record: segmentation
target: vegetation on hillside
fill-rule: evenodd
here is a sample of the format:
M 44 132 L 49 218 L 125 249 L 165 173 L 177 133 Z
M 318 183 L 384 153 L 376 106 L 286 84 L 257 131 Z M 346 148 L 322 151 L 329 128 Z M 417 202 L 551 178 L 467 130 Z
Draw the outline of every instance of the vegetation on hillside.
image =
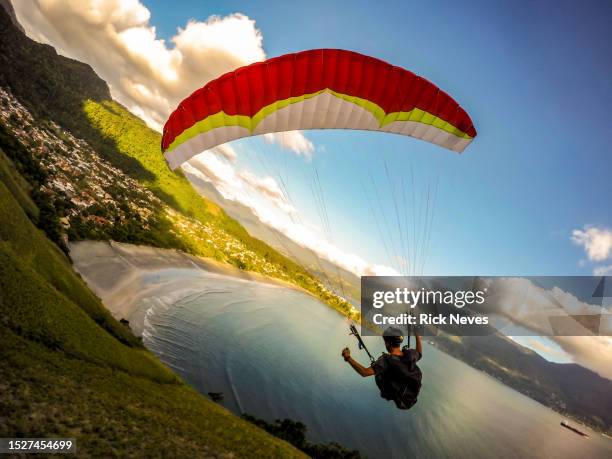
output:
M 129 330 L 114 319 L 74 271 L 64 250 L 66 238 L 99 237 L 197 251 L 193 245 L 181 245 L 180 226 L 201 222 L 177 203 L 169 188 L 156 187 L 155 178 L 139 161 L 119 150 L 114 141 L 93 124 L 84 110 L 86 100 L 101 102 L 111 100 L 107 85 L 86 65 L 58 55 L 52 47 L 33 42 L 15 28 L 0 7 L 0 87 L 3 91 L 0 127 L 0 343 L 0 437 L 75 437 L 80 456 L 124 457 L 304 457 L 300 451 L 204 398 L 158 361 Z M 211 207 L 203 216 L 214 216 L 220 209 Z M 213 251 L 213 257 L 227 256 Z M 154 195 L 143 183 L 154 188 Z
M 361 459 L 361 454 L 356 450 L 349 450 L 339 444 L 334 442 L 326 443 L 312 443 L 307 440 L 306 435 L 307 428 L 303 423 L 289 419 L 278 419 L 271 423 L 247 414 L 243 414 L 242 418 L 256 425 L 277 437 L 282 439 L 290 443 L 313 458 L 346 459 Z
M 0 437 L 75 437 L 80 456 L 194 457 L 228 455 L 243 457 L 300 457 L 299 451 L 207 400 L 183 382 L 152 355 L 128 329 L 117 322 L 74 272 L 66 256 L 33 225 L 25 211 L 34 212 L 35 205 L 23 187 L 24 181 L 4 154 L 0 154 L 0 259 L 0 393 Z
M 179 238 L 171 232 L 172 224 L 166 216 L 162 202 L 137 181 L 131 178 L 99 156 L 85 141 L 76 138 L 51 121 L 39 121 L 10 93 L 0 86 L 0 145 L 29 184 L 30 193 L 41 210 L 40 217 L 36 216 L 36 224 L 46 232 L 48 237 L 65 251 L 68 239 L 74 240 L 85 239 L 117 240 L 125 242 L 186 249 Z
M 112 100 L 106 84 L 87 65 L 58 55 L 52 47 L 31 41 L 15 28 L 4 11 L 0 11 L 0 45 L 3 50 L 0 60 L 0 86 L 6 87 L 40 125 L 61 128 L 56 136 L 62 141 L 55 146 L 68 154 L 74 152 L 71 144 L 76 143 L 77 150 L 87 149 L 122 173 L 126 179 L 134 180 L 152 194 L 163 205 L 150 207 L 151 219 L 146 229 L 140 220 L 132 214 L 120 222 L 106 205 L 89 206 L 85 215 L 81 211 L 78 219 L 70 220 L 69 236 L 74 239 L 89 238 L 101 239 L 110 238 L 123 242 L 142 243 L 166 248 L 170 247 L 229 263 L 241 269 L 258 272 L 293 283 L 305 289 L 342 313 L 357 317 L 357 313 L 348 302 L 336 295 L 314 276 L 299 265 L 263 242 L 250 236 L 240 224 L 226 215 L 222 209 L 199 195 L 180 171 L 174 172 L 169 169 L 160 151 L 160 134 L 148 128 L 143 121 Z M 48 199 L 46 211 L 54 218 L 67 211 L 58 208 L 60 199 Z M 55 220 L 55 228 L 50 228 L 48 234 L 61 246 L 60 235 L 52 233 L 58 228 Z M 110 188 L 103 188 L 104 193 L 112 194 Z M 113 223 L 104 228 L 104 219 Z M 33 189 L 38 190 L 41 186 L 34 182 Z M 87 176 L 80 180 L 87 181 Z
M 299 265 L 263 242 L 250 236 L 244 228 L 215 204 L 199 195 L 180 171 L 170 171 L 160 151 L 161 135 L 146 126 L 144 122 L 115 102 L 110 101 L 96 102 L 88 99 L 85 104 L 85 111 L 92 125 L 98 129 L 105 137 L 113 140 L 119 152 L 138 161 L 147 173 L 141 180 L 156 196 L 180 215 L 189 218 L 178 225 L 181 238 L 189 247 L 191 252 L 198 255 L 211 256 L 210 243 L 205 231 L 198 230 L 198 223 L 219 229 L 230 238 L 225 244 L 235 244 L 241 249 L 228 256 L 224 253 L 221 259 L 242 269 L 274 276 L 295 284 L 314 294 L 328 304 L 347 315 L 351 312 L 351 305 L 326 288 L 321 282 Z
M 30 193 L 41 211 L 33 220 L 65 252 L 68 240 L 92 239 L 113 240 L 182 250 L 197 255 L 214 258 L 242 269 L 257 272 L 296 284 L 308 290 L 344 313 L 350 310 L 348 305 L 329 291 L 309 272 L 257 239 L 253 238 L 234 220 L 228 217 L 221 208 L 199 196 L 183 176 L 170 171 L 156 148 L 140 145 L 140 139 L 145 136 L 144 142 L 152 142 L 158 135 L 120 106 L 115 106 L 110 112 L 88 101 L 96 123 L 100 122 L 102 128 L 119 137 L 119 149 L 131 152 L 144 150 L 139 159 L 156 180 L 132 178 L 100 156 L 85 140 L 78 139 L 51 121 L 38 122 L 31 114 L 11 93 L 0 87 L 0 144 L 29 183 Z

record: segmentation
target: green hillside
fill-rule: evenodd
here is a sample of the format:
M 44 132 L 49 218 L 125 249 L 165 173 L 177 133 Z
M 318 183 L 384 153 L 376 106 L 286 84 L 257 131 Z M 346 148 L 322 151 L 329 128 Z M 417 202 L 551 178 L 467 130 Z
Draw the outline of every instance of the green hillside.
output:
M 58 55 L 52 47 L 31 41 L 11 23 L 4 10 L 0 7 L 0 103 L 0 339 L 0 437 L 74 437 L 81 457 L 305 457 L 299 450 L 205 398 L 158 361 L 126 327 L 115 320 L 75 272 L 66 253 L 66 238 L 114 239 L 129 242 L 177 248 L 297 283 L 317 293 L 318 280 L 261 242 L 252 238 L 217 206 L 199 197 L 182 174 L 170 172 L 159 153 L 159 136 L 110 98 L 108 87 L 89 66 Z
M 233 415 L 200 395 L 185 384 L 146 350 L 127 328 L 115 321 L 72 269 L 66 256 L 32 224 L 25 211 L 32 212 L 35 206 L 22 187 L 23 181 L 4 154 L 0 153 L 0 272 L 0 346 L 1 350 L 0 413 L 11 413 L 0 424 L 0 436 L 52 437 L 57 436 L 76 437 L 80 454 L 102 456 L 167 456 L 190 457 L 226 454 L 259 457 L 295 457 L 301 455 L 296 449 Z
M 144 122 L 115 102 L 87 100 L 84 105 L 85 112 L 91 125 L 95 128 L 107 139 L 112 139 L 115 148 L 125 156 L 137 161 L 146 172 L 138 179 L 159 198 L 178 214 L 171 213 L 170 217 L 188 251 L 197 255 L 213 257 L 243 269 L 269 275 L 295 284 L 314 294 L 326 303 L 345 314 L 349 313 L 350 305 L 323 286 L 321 282 L 302 267 L 263 242 L 249 235 L 245 229 L 215 204 L 199 195 L 190 183 L 179 170 L 173 172 L 168 167 L 159 149 L 161 135 L 147 127 Z M 226 240 L 219 244 L 211 244 L 208 237 L 204 237 L 205 228 L 199 228 L 202 223 L 226 235 Z M 227 242 L 241 248 L 236 253 L 224 253 L 218 247 L 224 247 Z
M 147 231 L 133 216 L 118 223 L 115 215 L 109 215 L 103 203 L 88 208 L 85 216 L 78 221 L 72 220 L 68 236 L 73 239 L 108 239 L 184 250 L 196 255 L 214 258 L 245 270 L 257 272 L 292 283 L 303 288 L 344 314 L 351 314 L 351 305 L 331 292 L 313 275 L 301 266 L 258 239 L 251 237 L 239 223 L 227 216 L 221 208 L 198 194 L 180 171 L 170 171 L 160 151 L 161 135 L 146 126 L 143 121 L 112 100 L 106 83 L 98 77 L 88 65 L 58 55 L 52 47 L 35 42 L 27 37 L 13 25 L 5 12 L 0 9 L 0 86 L 9 89 L 11 93 L 27 110 L 27 115 L 18 116 L 14 128 L 23 131 L 23 118 L 33 118 L 37 126 L 49 126 L 47 130 L 65 141 L 66 150 L 81 139 L 101 158 L 152 193 L 162 204 L 150 206 L 154 214 L 147 224 Z M 55 196 L 49 207 L 56 208 L 58 219 L 64 216 L 62 208 L 63 196 Z M 47 224 L 47 233 L 56 243 L 60 238 L 56 229 Z M 92 223 L 92 219 L 112 221 L 106 228 Z M 30 135 L 14 135 L 23 143 L 30 141 Z M 111 187 L 107 187 L 104 192 L 113 194 Z M 40 148 L 33 143 L 27 148 Z

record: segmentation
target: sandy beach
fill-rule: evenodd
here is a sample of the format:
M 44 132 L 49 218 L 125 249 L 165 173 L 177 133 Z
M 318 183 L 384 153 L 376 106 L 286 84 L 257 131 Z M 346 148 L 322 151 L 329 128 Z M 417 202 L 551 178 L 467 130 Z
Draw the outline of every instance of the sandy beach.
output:
M 174 301 L 188 292 L 181 281 L 184 276 L 186 286 L 194 275 L 205 273 L 210 276 L 230 277 L 248 282 L 262 282 L 267 284 L 303 291 L 294 285 L 255 273 L 242 271 L 229 265 L 212 260 L 189 255 L 176 250 L 133 245 L 110 241 L 80 241 L 69 244 L 70 253 L 75 269 L 109 310 L 115 318 L 128 320 L 133 331 L 138 335 L 142 334 L 146 309 L 142 304 L 141 299 L 158 295 L 162 291 L 167 300 Z M 168 290 L 176 292 L 177 298 L 169 298 Z M 168 283 L 172 283 L 172 289 L 168 288 Z

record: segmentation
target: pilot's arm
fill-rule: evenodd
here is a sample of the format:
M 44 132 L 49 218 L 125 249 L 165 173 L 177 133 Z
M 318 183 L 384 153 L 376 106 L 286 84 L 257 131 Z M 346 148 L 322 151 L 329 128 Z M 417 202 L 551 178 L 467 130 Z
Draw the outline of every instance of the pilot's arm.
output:
M 417 333 L 415 332 L 416 345 L 416 349 L 420 356 L 422 356 L 422 343 L 421 336 Z
M 350 350 L 346 347 L 342 352 L 342 356 L 346 362 L 348 362 L 351 366 L 357 373 L 363 377 L 373 376 L 375 373 L 374 369 L 371 366 L 366 368 L 359 363 L 350 356 Z

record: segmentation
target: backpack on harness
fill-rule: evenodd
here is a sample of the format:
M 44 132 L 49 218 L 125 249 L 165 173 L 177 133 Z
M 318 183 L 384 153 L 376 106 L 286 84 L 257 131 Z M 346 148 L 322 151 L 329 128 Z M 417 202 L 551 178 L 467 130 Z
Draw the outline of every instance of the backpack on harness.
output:
M 398 409 L 409 409 L 417 402 L 417 398 L 421 387 L 422 374 L 419 368 L 410 357 L 405 349 L 402 357 L 386 354 L 381 357 L 382 371 L 376 374 L 375 379 L 382 398 L 394 401 Z

